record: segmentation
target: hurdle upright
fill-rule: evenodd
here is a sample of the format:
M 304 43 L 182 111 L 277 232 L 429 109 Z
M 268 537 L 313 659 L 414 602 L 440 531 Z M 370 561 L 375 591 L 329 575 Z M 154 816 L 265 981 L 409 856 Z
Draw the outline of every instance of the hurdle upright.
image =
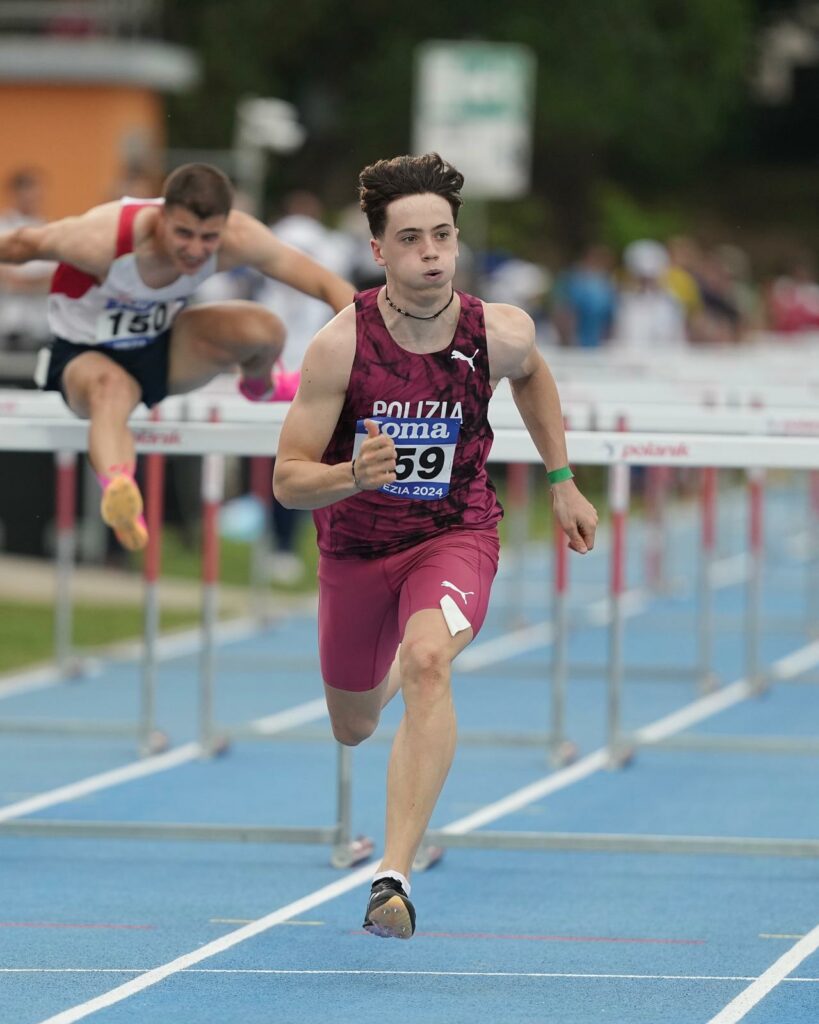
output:
M 617 466 L 665 464 L 763 470 L 770 467 L 810 470 L 819 469 L 819 448 L 813 439 L 798 437 L 749 437 L 698 435 L 640 435 L 616 433 L 568 434 L 569 453 L 572 463 Z M 532 832 L 468 831 L 454 828 L 428 830 L 415 862 L 416 871 L 434 864 L 442 848 L 597 851 L 602 852 L 671 853 L 695 855 L 712 854 L 819 858 L 819 839 L 760 838 L 756 837 L 684 836 Z M 717 751 L 748 750 L 767 752 L 819 753 L 819 739 L 777 738 L 769 742 L 759 736 L 734 740 L 730 737 L 644 737 L 624 734 L 619 717 L 620 693 L 609 693 L 608 747 L 599 764 L 622 764 L 624 752 L 638 746 L 675 747 Z M 538 458 L 526 431 L 508 431 L 496 436 L 493 458 Z M 759 688 L 752 680 L 746 680 L 744 698 L 758 696 Z M 620 674 L 616 669 L 609 674 L 609 689 L 620 686 Z M 619 594 L 614 586 L 611 599 L 616 603 Z M 610 656 L 619 657 L 615 644 Z M 613 550 L 612 559 L 622 557 Z
M 350 750 L 337 744 L 336 822 L 323 827 L 216 825 L 114 821 L 74 821 L 15 819 L 0 823 L 0 833 L 33 836 L 140 838 L 156 840 L 184 840 L 311 844 L 330 845 L 332 865 L 343 869 L 370 858 L 375 844 L 367 837 L 353 837 L 351 823 L 352 760 Z M 253 421 L 230 423 L 184 419 L 146 422 L 140 418 L 131 423 L 138 452 L 149 457 L 168 454 L 216 457 L 233 454 L 274 455 L 285 409 L 269 405 L 263 413 L 266 429 L 261 431 Z M 0 416 L 0 433 L 3 449 L 23 451 L 61 450 L 78 453 L 86 450 L 88 426 L 65 411 L 48 409 L 48 416 Z M 222 751 L 212 713 L 213 676 L 209 671 L 200 671 L 200 748 L 203 758 Z M 206 587 L 214 588 L 216 505 L 215 495 L 219 492 L 217 461 L 206 475 L 206 497 L 209 501 L 208 562 L 205 572 Z M 212 643 L 216 603 L 215 589 L 209 591 L 203 630 L 209 637 L 204 644 Z M 262 729 L 255 738 L 275 738 L 279 733 Z M 55 731 L 49 723 L 31 724 L 38 731 Z M 158 568 L 158 552 L 152 554 L 152 571 Z M 143 675 L 153 684 L 153 674 L 149 668 Z M 149 499 L 149 508 L 158 507 L 155 500 Z M 203 656 L 207 670 L 208 651 Z M 155 616 L 155 610 L 148 615 L 150 622 Z

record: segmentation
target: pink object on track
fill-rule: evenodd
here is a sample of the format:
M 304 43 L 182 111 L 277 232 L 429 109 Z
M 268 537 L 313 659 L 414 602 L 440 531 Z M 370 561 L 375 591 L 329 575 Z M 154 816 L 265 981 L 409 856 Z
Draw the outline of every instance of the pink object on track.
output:
M 240 379 L 238 385 L 239 392 L 249 400 L 255 402 L 292 401 L 299 385 L 300 371 L 286 372 L 274 372 L 270 382 L 265 382 L 262 378 Z

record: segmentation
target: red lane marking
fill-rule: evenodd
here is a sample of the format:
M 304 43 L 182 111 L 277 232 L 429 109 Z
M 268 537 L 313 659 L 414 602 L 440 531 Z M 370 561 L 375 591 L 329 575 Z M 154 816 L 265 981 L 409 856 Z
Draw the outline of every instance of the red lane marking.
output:
M 422 937 L 461 939 L 502 940 L 529 941 L 593 943 L 667 944 L 678 945 L 702 945 L 707 940 L 693 939 L 625 937 L 575 936 L 547 935 L 479 933 L 419 932 L 415 935 Z M 350 933 L 351 934 L 369 935 L 367 931 L 363 930 Z
M 84 929 L 109 929 L 132 930 L 151 930 L 156 926 L 150 925 L 115 924 L 107 923 L 68 923 L 46 922 L 6 922 L 0 921 L 0 928 L 61 928 Z

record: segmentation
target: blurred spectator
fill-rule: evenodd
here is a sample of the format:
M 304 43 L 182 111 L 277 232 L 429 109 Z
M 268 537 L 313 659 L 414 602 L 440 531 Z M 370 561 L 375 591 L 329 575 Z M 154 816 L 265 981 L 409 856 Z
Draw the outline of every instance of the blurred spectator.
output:
M 48 261 L 33 261 L 21 266 L 0 265 L 0 347 L 9 350 L 33 350 L 49 338 L 47 316 L 47 296 L 56 264 Z M 0 214 L 0 233 L 43 223 L 42 205 L 45 180 L 41 172 L 31 167 L 17 170 L 6 182 L 7 206 Z
M 767 298 L 767 315 L 769 326 L 773 331 L 787 334 L 819 329 L 819 285 L 816 281 L 813 264 L 809 257 L 804 257 L 794 262 L 788 273 L 783 274 L 776 278 L 770 288 Z
M 611 335 L 617 300 L 617 291 L 612 275 L 614 263 L 613 254 L 607 246 L 596 244 L 588 247 L 577 262 L 558 277 L 555 285 L 552 315 L 554 325 L 562 345 L 589 348 L 596 348 L 607 342 Z
M 307 191 L 295 191 L 285 197 L 282 206 L 282 216 L 271 225 L 272 232 L 283 242 L 307 254 L 318 263 L 349 281 L 352 274 L 352 255 L 349 241 L 343 234 L 326 226 L 322 221 L 324 213 L 322 202 L 317 195 Z M 277 313 L 287 327 L 287 338 L 281 360 L 287 372 L 299 370 L 307 346 L 314 335 L 333 315 L 326 303 L 296 291 L 280 282 L 265 278 L 256 298 Z
M 749 331 L 762 329 L 764 320 L 759 291 L 753 279 L 751 261 L 747 253 L 741 248 L 732 244 L 723 244 L 716 247 L 715 254 L 722 264 L 730 280 L 730 287 L 734 302 L 740 314 L 740 328 L 743 338 Z
M 739 307 L 739 297 L 735 288 L 730 262 L 723 250 L 715 249 L 705 253 L 700 264 L 699 287 L 702 298 L 702 309 L 697 319 L 697 332 L 690 340 L 709 344 L 725 344 L 740 341 L 743 331 L 742 314 Z
M 499 262 L 486 277 L 482 286 L 484 298 L 490 302 L 507 303 L 518 306 L 526 311 L 540 329 L 546 315 L 546 299 L 551 283 L 551 275 L 545 268 L 538 264 L 518 258 L 507 258 Z M 456 282 L 456 287 L 461 288 L 460 284 Z
M 671 263 L 666 248 L 657 241 L 645 239 L 633 242 L 624 250 L 623 257 L 626 278 L 619 297 L 612 340 L 621 348 L 655 351 L 679 349 L 687 341 L 683 307 L 662 283 Z
M 349 205 L 342 210 L 338 223 L 339 231 L 346 240 L 349 250 L 350 268 L 350 280 L 359 291 L 383 285 L 385 281 L 385 270 L 375 263 L 370 243 L 371 235 L 367 221 L 357 202 Z
M 692 238 L 682 235 L 669 237 L 666 244 L 670 264 L 663 277 L 663 285 L 678 302 L 684 313 L 689 338 L 696 340 L 699 332 L 699 322 L 703 309 L 703 299 L 699 281 L 702 262 L 702 253 L 700 247 Z
M 124 196 L 135 198 L 153 198 L 160 195 L 162 190 L 162 174 L 141 160 L 132 160 L 124 167 L 124 175 L 119 181 L 115 182 L 111 190 L 111 199 L 119 199 Z
M 328 228 L 322 221 L 324 210 L 320 198 L 309 191 L 296 191 L 286 196 L 282 205 L 282 217 L 271 225 L 271 230 L 281 241 L 308 254 L 312 259 L 348 280 L 352 277 L 354 256 L 350 241 L 342 232 Z M 293 373 L 300 370 L 306 348 L 316 333 L 333 315 L 327 304 L 277 282 L 265 278 L 255 298 L 278 314 L 286 326 L 287 338 L 280 362 L 285 373 Z M 275 547 L 269 566 L 269 575 L 277 582 L 294 583 L 303 575 L 304 566 L 297 552 L 297 530 L 304 517 L 301 511 L 284 508 L 273 498 L 273 528 Z

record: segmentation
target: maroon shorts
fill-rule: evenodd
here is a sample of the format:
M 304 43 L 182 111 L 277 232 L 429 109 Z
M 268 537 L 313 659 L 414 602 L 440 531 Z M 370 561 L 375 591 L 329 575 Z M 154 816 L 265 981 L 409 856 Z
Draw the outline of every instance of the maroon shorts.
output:
M 319 648 L 323 680 L 330 686 L 349 691 L 364 691 L 374 688 L 386 677 L 411 615 L 421 610 L 439 608 L 442 597 L 449 596 L 477 635 L 483 623 L 498 562 L 499 544 L 497 529 L 476 531 L 452 530 L 399 553 L 377 559 L 340 559 L 321 556 L 319 563 Z

